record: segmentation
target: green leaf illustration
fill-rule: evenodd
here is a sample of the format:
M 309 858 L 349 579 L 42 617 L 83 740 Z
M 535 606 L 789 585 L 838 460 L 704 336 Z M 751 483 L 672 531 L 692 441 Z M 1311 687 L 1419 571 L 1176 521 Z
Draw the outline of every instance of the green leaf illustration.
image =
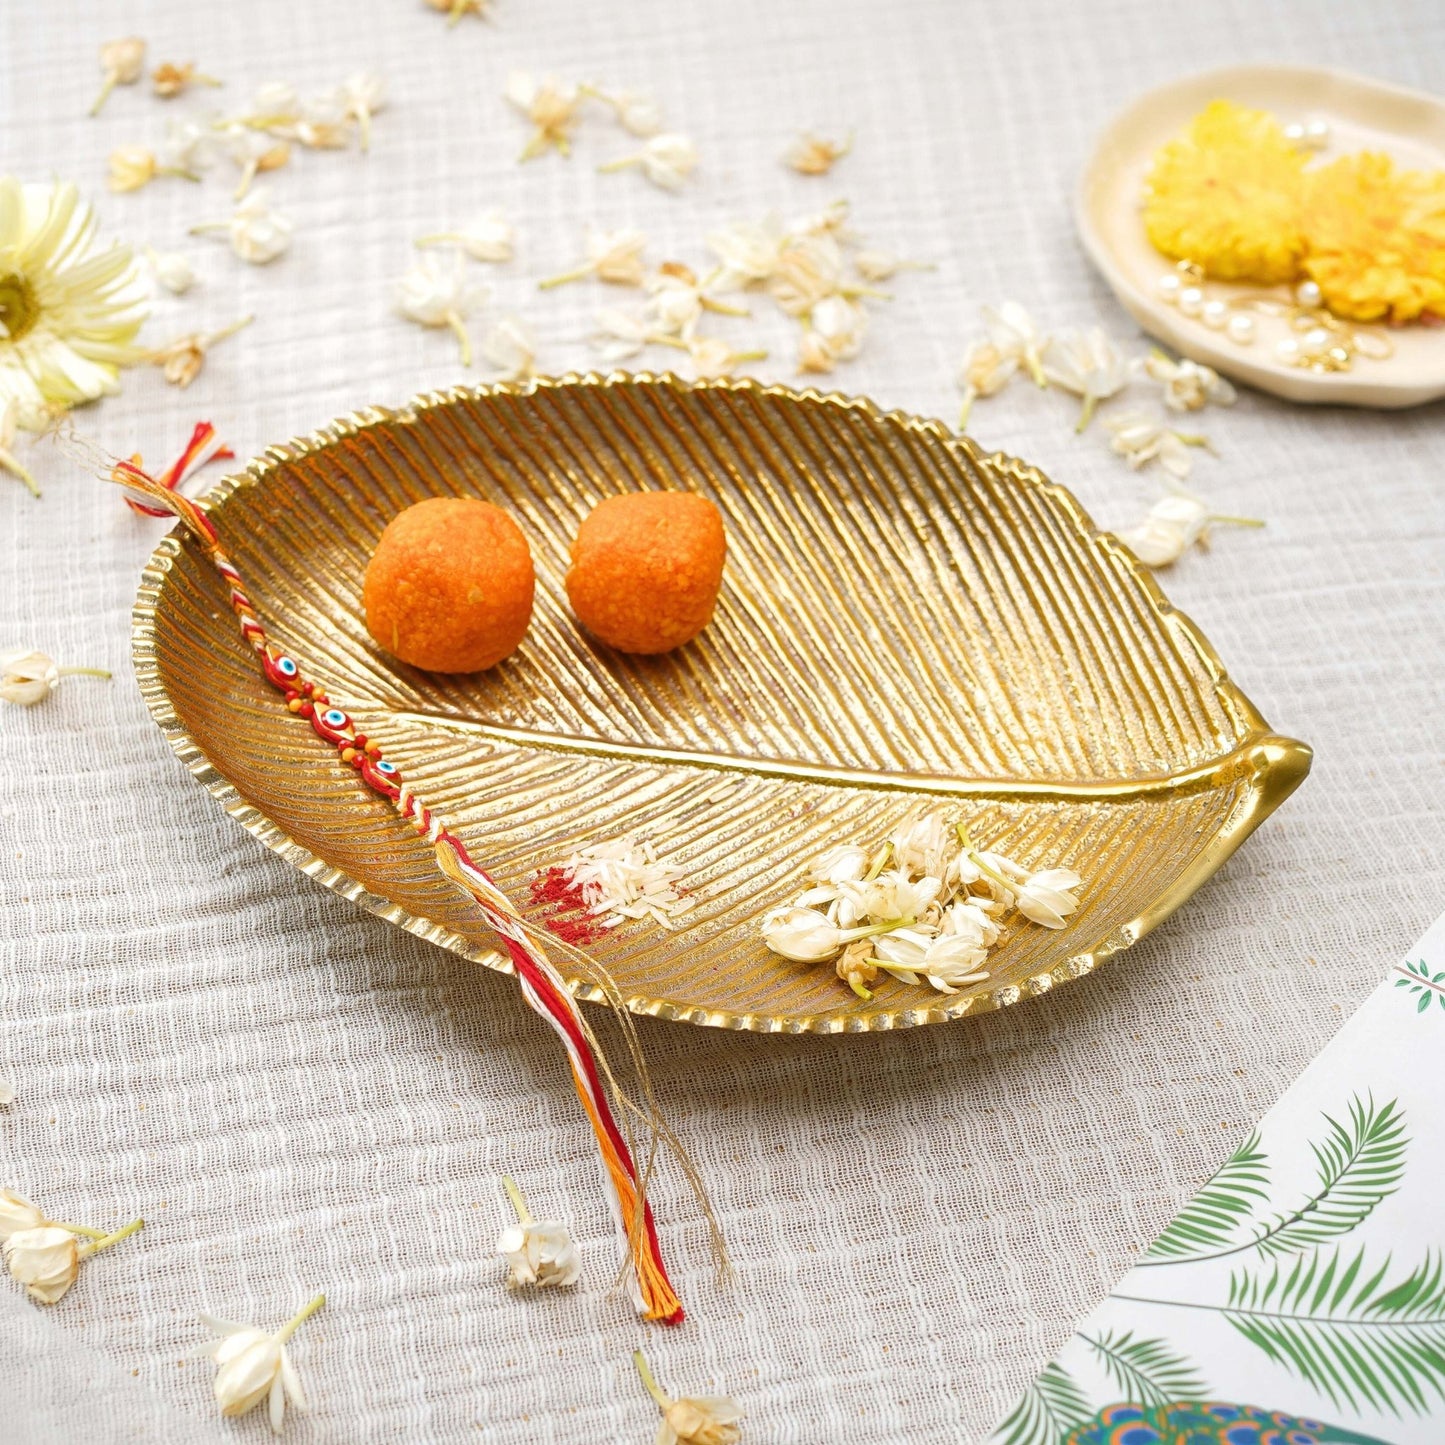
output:
M 1396 987 L 1406 989 L 1413 996 L 1417 996 L 1416 1008 L 1418 1013 L 1425 1013 L 1433 1000 L 1445 1011 L 1445 970 L 1438 971 L 1432 976 L 1424 960 L 1405 962 L 1395 970 L 1403 975 L 1396 980 Z
M 1239 1225 L 1252 1213 L 1255 1200 L 1265 1200 L 1268 1178 L 1265 1158 L 1257 1131 L 1243 1143 L 1200 1191 L 1186 1204 L 1149 1247 L 1142 1264 L 1169 1263 L 1187 1257 L 1208 1257 L 1207 1251 L 1222 1249 L 1234 1243 Z
M 1080 1337 L 1090 1346 L 1119 1387 L 1123 1399 L 1136 1403 L 1153 1406 L 1191 1399 L 1197 1400 L 1208 1396 L 1208 1387 L 1188 1360 L 1173 1353 L 1163 1339 L 1135 1339 L 1131 1331 L 1118 1335 L 1107 1331 L 1094 1338 L 1081 1333 Z
M 1324 1141 L 1311 1144 L 1318 1166 L 1319 1189 L 1303 1205 L 1267 1226 L 1252 1243 L 1267 1257 L 1303 1250 L 1349 1233 L 1363 1222 L 1384 1199 L 1395 1192 L 1403 1175 L 1408 1138 L 1397 1099 L 1377 1108 L 1372 1097 L 1363 1103 L 1358 1095 L 1351 1101 L 1348 1127 L 1325 1115 L 1330 1134 Z
M 1252 1237 L 1239 1241 L 1235 1227 L 1252 1207 L 1249 1196 L 1266 1197 L 1251 1181 L 1263 1182 L 1264 1155 L 1258 1152 L 1258 1137 L 1253 1135 L 1157 1239 L 1140 1265 L 1187 1263 L 1255 1250 L 1268 1258 L 1296 1252 L 1339 1238 L 1360 1225 L 1384 1199 L 1395 1192 L 1403 1175 L 1408 1138 L 1397 1099 L 1380 1106 L 1356 1096 L 1351 1101 L 1347 1125 L 1324 1114 L 1328 1137 L 1310 1145 L 1317 1163 L 1318 1189 L 1296 1208 L 1257 1227 Z
M 1391 1257 L 1371 1273 L 1366 1269 L 1364 1248 L 1353 1255 L 1317 1250 L 1275 1264 L 1268 1274 L 1239 1271 L 1232 1276 L 1224 1316 L 1238 1332 L 1337 1405 L 1354 1411 L 1366 1406 L 1398 1415 L 1402 1407 L 1422 1415 L 1432 1407 L 1431 1395 L 1445 1401 L 1445 1266 L 1440 1255 L 1432 1252 L 1413 1272 L 1390 1282 Z
M 1070 1431 L 1087 1422 L 1093 1416 L 1088 1400 L 1072 1377 L 1058 1363 L 1050 1362 L 1025 1390 L 1016 1408 L 996 1429 L 990 1445 L 1058 1445 Z

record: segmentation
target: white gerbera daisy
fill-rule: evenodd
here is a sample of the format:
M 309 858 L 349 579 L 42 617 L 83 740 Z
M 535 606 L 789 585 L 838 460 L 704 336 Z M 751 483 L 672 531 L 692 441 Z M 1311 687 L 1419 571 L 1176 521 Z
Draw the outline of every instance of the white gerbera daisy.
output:
M 137 362 L 141 351 L 133 344 L 147 314 L 147 292 L 130 249 L 116 242 L 104 250 L 96 245 L 97 221 L 73 184 L 24 184 L 8 175 L 0 178 L 0 408 L 13 401 L 20 426 L 39 431 L 57 411 L 118 391 L 118 368 Z

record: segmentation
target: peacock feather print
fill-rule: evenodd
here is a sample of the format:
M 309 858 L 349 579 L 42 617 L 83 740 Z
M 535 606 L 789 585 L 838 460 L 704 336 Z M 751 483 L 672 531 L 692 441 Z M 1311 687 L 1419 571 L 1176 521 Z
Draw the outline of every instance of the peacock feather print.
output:
M 1213 1401 L 1183 1401 L 1150 1406 L 1127 1402 L 1108 1406 L 1061 1438 L 1060 1445 L 1390 1445 L 1379 1438 L 1318 1421 L 1251 1406 Z

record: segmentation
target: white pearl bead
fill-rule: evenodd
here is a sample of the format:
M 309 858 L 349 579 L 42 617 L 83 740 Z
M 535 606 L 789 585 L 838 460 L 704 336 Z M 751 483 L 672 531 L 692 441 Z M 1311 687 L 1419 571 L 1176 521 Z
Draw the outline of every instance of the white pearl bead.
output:
M 1206 326 L 1212 329 L 1219 330 L 1224 328 L 1229 318 L 1229 309 L 1225 302 L 1218 300 L 1212 300 L 1205 304 L 1201 313 L 1201 317 Z
M 1312 280 L 1304 280 L 1296 288 L 1295 296 L 1298 303 L 1304 306 L 1316 308 L 1322 304 L 1322 292 L 1317 283 Z
M 1173 271 L 1160 276 L 1157 283 L 1157 291 L 1160 297 L 1169 304 L 1175 304 L 1182 288 L 1182 282 L 1180 276 Z
M 1306 128 L 1302 123 L 1295 122 L 1287 124 L 1283 127 L 1284 138 L 1293 143 L 1298 144 L 1304 141 L 1306 134 Z
M 1311 329 L 1304 334 L 1300 342 L 1300 348 L 1307 355 L 1319 355 L 1326 351 L 1333 342 L 1329 332 L 1322 328 L 1315 327 Z
M 1298 360 L 1301 354 L 1299 343 L 1291 338 L 1287 338 L 1278 342 L 1276 346 L 1276 354 L 1281 361 L 1292 364 Z
M 1227 327 L 1227 332 L 1230 338 L 1237 343 L 1244 345 L 1252 343 L 1256 333 L 1256 324 L 1254 318 L 1248 315 L 1238 313 L 1230 316 Z
M 1201 314 L 1204 304 L 1204 294 L 1202 288 L 1195 286 L 1189 286 L 1181 289 L 1178 299 L 1178 305 L 1182 314 L 1189 317 L 1197 317 Z
M 1304 128 L 1304 138 L 1307 144 L 1314 148 L 1320 148 L 1328 143 L 1330 136 L 1330 128 L 1329 123 L 1323 120 L 1311 120 Z

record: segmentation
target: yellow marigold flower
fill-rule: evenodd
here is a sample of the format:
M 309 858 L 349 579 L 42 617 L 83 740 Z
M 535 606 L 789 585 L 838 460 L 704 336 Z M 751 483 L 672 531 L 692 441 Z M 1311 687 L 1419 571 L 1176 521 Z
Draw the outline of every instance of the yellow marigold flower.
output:
M 1365 152 L 1345 156 L 1308 176 L 1304 194 L 1303 224 L 1309 247 L 1304 269 L 1319 286 L 1325 304 L 1335 315 L 1354 320 L 1405 323 L 1425 315 L 1445 320 L 1445 172 L 1398 171 L 1387 154 Z
M 1150 242 L 1167 257 L 1196 262 L 1211 278 L 1271 284 L 1290 281 L 1298 275 L 1305 247 L 1298 220 L 1305 153 L 1291 144 L 1272 115 L 1218 99 L 1196 116 L 1186 134 L 1164 145 L 1156 155 L 1148 180 L 1144 222 Z

